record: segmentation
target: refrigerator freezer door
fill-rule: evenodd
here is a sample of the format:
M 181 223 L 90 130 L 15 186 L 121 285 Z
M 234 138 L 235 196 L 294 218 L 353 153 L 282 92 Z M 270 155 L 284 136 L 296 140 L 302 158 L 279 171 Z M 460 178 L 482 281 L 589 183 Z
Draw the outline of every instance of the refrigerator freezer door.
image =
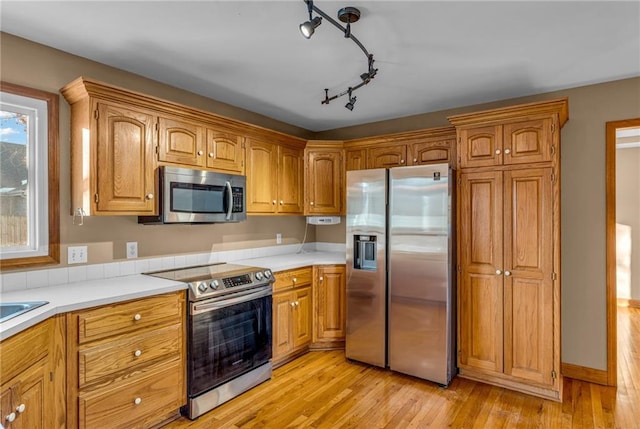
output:
M 397 168 L 390 169 L 389 190 L 389 334 L 389 367 L 393 370 L 447 385 L 450 380 L 451 340 L 451 293 L 449 236 L 451 220 L 448 164 Z
M 386 218 L 387 192 L 387 173 L 385 169 L 347 171 L 346 259 L 347 273 L 347 315 L 345 353 L 347 358 L 382 367 L 386 366 Z

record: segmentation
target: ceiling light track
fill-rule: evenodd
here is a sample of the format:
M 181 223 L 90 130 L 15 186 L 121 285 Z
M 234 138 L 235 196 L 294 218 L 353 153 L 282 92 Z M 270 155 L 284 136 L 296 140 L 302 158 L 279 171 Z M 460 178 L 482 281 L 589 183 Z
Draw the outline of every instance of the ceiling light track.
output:
M 345 106 L 348 110 L 352 111 L 357 98 L 351 94 L 369 82 L 374 78 L 378 71 L 374 66 L 374 58 L 363 45 L 351 32 L 351 23 L 357 22 L 360 17 L 360 12 L 357 8 L 351 7 L 347 7 L 343 8 L 338 11 L 338 17 L 342 22 L 346 23 L 346 27 L 337 22 L 316 6 L 313 4 L 313 0 L 303 0 L 307 5 L 309 16 L 309 20 L 300 25 L 300 30 L 304 37 L 308 39 L 314 34 L 315 30 L 322 22 L 323 17 L 342 32 L 345 38 L 351 39 L 363 52 L 367 58 L 368 67 L 366 72 L 360 75 L 361 82 L 335 95 L 329 97 L 329 89 L 325 87 L 325 99 L 321 101 L 321 104 L 329 104 L 331 101 L 348 94 L 350 100 Z M 313 12 L 317 13 L 319 16 L 313 17 Z

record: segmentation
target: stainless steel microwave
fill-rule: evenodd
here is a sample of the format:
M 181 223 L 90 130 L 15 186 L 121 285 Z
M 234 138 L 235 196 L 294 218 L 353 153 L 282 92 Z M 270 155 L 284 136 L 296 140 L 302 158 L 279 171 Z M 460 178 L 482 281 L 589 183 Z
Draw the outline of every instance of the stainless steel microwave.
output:
M 227 174 L 209 171 L 175 167 L 161 166 L 159 170 L 159 216 L 139 216 L 138 222 L 144 224 L 197 223 L 216 223 L 237 222 L 246 220 L 246 177 L 242 175 Z

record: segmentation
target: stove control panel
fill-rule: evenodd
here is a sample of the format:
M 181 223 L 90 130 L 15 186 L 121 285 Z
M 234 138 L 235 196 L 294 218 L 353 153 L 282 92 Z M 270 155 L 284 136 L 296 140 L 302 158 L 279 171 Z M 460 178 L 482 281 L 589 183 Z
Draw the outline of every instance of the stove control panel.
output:
M 212 297 L 230 292 L 229 289 L 236 288 L 248 288 L 271 282 L 275 280 L 272 271 L 268 269 L 259 269 L 254 271 L 238 274 L 233 276 L 205 279 L 196 281 L 192 281 L 189 285 L 193 295 L 192 299 L 202 299 Z

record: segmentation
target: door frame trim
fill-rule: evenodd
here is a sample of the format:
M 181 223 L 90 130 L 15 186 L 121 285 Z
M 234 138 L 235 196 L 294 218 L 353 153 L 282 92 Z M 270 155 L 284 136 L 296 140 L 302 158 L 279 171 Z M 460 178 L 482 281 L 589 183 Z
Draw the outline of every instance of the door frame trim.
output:
M 640 118 L 612 121 L 606 123 L 606 273 L 607 347 L 607 385 L 612 386 L 617 386 L 617 306 L 616 273 L 617 268 L 616 257 L 616 130 L 620 128 L 640 127 Z

